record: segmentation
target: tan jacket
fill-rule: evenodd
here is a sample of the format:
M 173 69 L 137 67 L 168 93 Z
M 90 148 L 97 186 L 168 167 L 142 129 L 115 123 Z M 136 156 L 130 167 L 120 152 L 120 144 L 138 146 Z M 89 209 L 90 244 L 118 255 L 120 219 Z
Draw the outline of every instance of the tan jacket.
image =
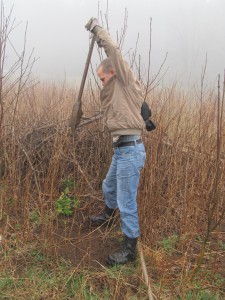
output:
M 106 120 L 106 124 L 113 137 L 123 135 L 140 135 L 145 125 L 141 115 L 141 108 L 143 101 L 142 93 L 140 83 L 135 76 L 128 64 L 123 58 L 121 53 L 118 47 L 105 29 L 101 29 L 96 33 L 107 55 L 110 59 L 115 70 L 116 75 L 109 79 L 109 80 L 103 88 L 100 95 L 102 112 Z

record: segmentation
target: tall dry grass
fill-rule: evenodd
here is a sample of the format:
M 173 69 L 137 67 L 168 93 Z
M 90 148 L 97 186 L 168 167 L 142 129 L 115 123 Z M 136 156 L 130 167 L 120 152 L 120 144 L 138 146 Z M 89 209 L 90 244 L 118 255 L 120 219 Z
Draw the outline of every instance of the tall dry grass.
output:
M 179 234 L 205 232 L 209 216 L 215 222 L 219 219 L 224 202 L 224 138 L 224 120 L 221 121 L 221 144 L 219 161 L 217 161 L 217 104 L 218 98 L 217 91 L 208 91 L 201 108 L 197 100 L 173 86 L 154 93 L 149 100 L 157 123 L 157 130 L 151 133 L 143 132 L 143 138 L 147 153 L 147 162 L 142 174 L 139 192 L 139 210 L 143 240 L 150 244 L 161 236 L 175 232 Z M 84 194 L 100 193 L 101 182 L 105 175 L 111 159 L 112 150 L 110 137 L 102 131 L 101 120 L 97 120 L 91 124 L 80 128 L 74 137 L 71 133 L 67 125 L 76 92 L 65 85 L 59 86 L 42 84 L 29 88 L 21 95 L 13 127 L 11 125 L 14 110 L 11 104 L 11 92 L 5 100 L 5 110 L 7 114 L 4 122 L 1 140 L 4 152 L 4 190 L 1 194 L 1 210 L 3 216 L 11 211 L 24 213 L 24 223 L 28 226 L 29 222 L 26 218 L 27 212 L 35 206 L 43 220 L 47 209 L 54 209 L 54 200 L 58 193 L 58 185 L 61 179 L 72 175 L 76 182 L 77 189 Z M 93 97 L 88 88 L 83 98 L 87 116 L 95 114 L 98 97 L 98 90 Z M 216 200 L 212 195 L 219 164 L 219 178 L 217 184 Z M 214 201 L 218 201 L 213 211 L 209 213 Z M 13 199 L 12 205 L 8 205 L 8 199 Z
M 185 294 L 186 284 L 194 278 L 203 264 L 207 267 L 207 248 L 210 242 L 214 241 L 214 251 L 218 250 L 218 244 L 224 231 L 224 211 L 225 177 L 224 118 L 224 84 L 218 80 L 218 87 L 207 91 L 204 87 L 204 75 L 198 91 L 185 91 L 175 83 L 168 87 L 160 86 L 158 81 L 155 88 L 151 89 L 154 84 L 148 75 L 144 88 L 158 128 L 151 133 L 143 132 L 143 139 L 147 154 L 146 164 L 142 172 L 138 195 L 138 202 L 142 242 L 148 270 L 156 283 L 160 282 L 160 286 L 153 289 L 159 299 L 165 292 L 162 287 L 173 286 L 172 279 L 179 279 L 179 286 L 174 286 L 176 296 Z M 79 127 L 76 133 L 72 134 L 68 126 L 68 122 L 78 90 L 70 87 L 66 82 L 57 85 L 53 83 L 36 83 L 29 79 L 29 64 L 20 64 L 21 74 L 18 80 L 13 81 L 8 78 L 1 77 L 0 102 L 1 113 L 0 117 L 0 214 L 1 236 L 0 245 L 6 255 L 13 248 L 19 259 L 26 256 L 26 250 L 31 242 L 40 247 L 44 253 L 54 255 L 59 260 L 57 251 L 58 243 L 52 236 L 61 222 L 56 212 L 56 200 L 60 194 L 60 182 L 66 178 L 71 178 L 75 183 L 74 191 L 80 202 L 79 209 L 75 209 L 73 220 L 81 213 L 84 218 L 91 212 L 95 211 L 104 205 L 101 190 L 101 185 L 110 164 L 112 153 L 112 142 L 108 132 L 103 127 L 102 120 L 98 118 L 90 124 Z M 100 110 L 99 90 L 96 84 L 89 80 L 83 99 L 84 116 L 88 118 Z M 162 252 L 158 251 L 160 241 L 176 236 L 176 256 L 173 262 Z M 15 258 L 5 255 L 2 264 L 9 265 L 13 271 Z M 78 222 L 73 221 L 62 237 L 66 242 L 68 234 Z M 117 280 L 116 287 L 122 291 L 124 285 Z M 38 231 L 32 214 L 38 217 Z M 218 271 L 218 264 L 214 264 L 214 272 Z M 202 241 L 196 245 L 196 237 Z M 2 70 L 3 56 L 0 71 Z
M 224 209 L 224 119 L 218 119 L 218 91 L 209 91 L 200 106 L 200 102 L 174 85 L 170 87 L 155 90 L 148 99 L 153 111 L 153 116 L 157 124 L 157 130 L 150 133 L 142 132 L 147 154 L 147 161 L 141 176 L 138 197 L 141 237 L 148 268 L 155 268 L 160 272 L 164 272 L 165 268 L 163 257 L 157 257 L 158 241 L 175 235 L 178 239 L 178 251 L 184 255 L 176 266 L 184 278 L 192 278 L 204 260 L 205 248 L 210 239 L 212 231 L 222 232 Z M 39 84 L 28 88 L 20 95 L 16 115 L 12 104 L 13 90 L 4 98 L 4 108 L 6 112 L 2 129 L 1 141 L 4 165 L 4 173 L 1 177 L 0 211 L 1 215 L 1 234 L 5 239 L 5 250 L 9 249 L 8 238 L 19 222 L 20 228 L 17 232 L 17 246 L 20 250 L 31 241 L 37 241 L 45 254 L 57 254 L 57 243 L 52 235 L 60 222 L 56 213 L 56 200 L 60 194 L 60 182 L 66 178 L 72 178 L 76 184 L 74 192 L 79 198 L 81 211 L 84 216 L 104 205 L 102 200 L 101 183 L 108 169 L 112 154 L 111 137 L 103 129 L 101 119 L 80 127 L 73 136 L 67 124 L 77 92 L 64 84 L 57 86 L 53 84 Z M 95 114 L 99 107 L 99 91 L 88 86 L 84 95 L 84 115 L 88 117 Z M 34 231 L 34 223 L 30 216 L 35 212 L 39 216 L 41 228 L 38 234 Z M 193 242 L 197 236 L 201 236 L 202 242 L 198 255 L 193 253 Z M 168 272 L 168 278 L 163 280 L 170 280 L 172 274 Z M 218 141 L 217 133 L 221 129 Z M 75 211 L 75 217 L 79 211 Z

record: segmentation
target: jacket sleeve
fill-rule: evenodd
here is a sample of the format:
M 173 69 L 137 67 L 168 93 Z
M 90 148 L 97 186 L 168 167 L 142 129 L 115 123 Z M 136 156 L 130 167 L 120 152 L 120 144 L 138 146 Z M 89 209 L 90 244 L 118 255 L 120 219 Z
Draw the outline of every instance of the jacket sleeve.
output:
M 114 68 L 115 68 L 116 76 L 120 82 L 124 85 L 128 85 L 132 83 L 136 80 L 136 78 L 127 62 L 126 61 L 123 57 L 121 52 L 118 46 L 112 39 L 109 34 L 105 29 L 101 28 L 96 34 L 97 36 L 101 41 L 101 43 L 106 53 L 106 54 L 110 59 L 112 63 Z

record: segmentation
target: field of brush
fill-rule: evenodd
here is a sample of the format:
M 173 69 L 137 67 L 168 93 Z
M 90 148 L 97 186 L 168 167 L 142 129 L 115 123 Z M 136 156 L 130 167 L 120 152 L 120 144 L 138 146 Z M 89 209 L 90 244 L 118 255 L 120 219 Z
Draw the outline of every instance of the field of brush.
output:
M 108 268 L 105 263 L 106 256 L 119 245 L 122 235 L 118 216 L 113 226 L 109 228 L 91 228 L 88 222 L 87 215 L 101 210 L 104 206 L 101 189 L 101 183 L 109 167 L 112 155 L 111 139 L 98 117 L 86 125 L 87 121 L 99 111 L 99 90 L 88 84 L 83 95 L 84 118 L 76 133 L 72 135 L 68 124 L 73 104 L 78 92 L 65 84 L 59 85 L 42 83 L 28 86 L 21 91 L 12 87 L 3 91 L 2 114 L 0 145 L 0 255 L 0 299 L 148 299 L 148 289 L 142 275 L 143 269 L 139 258 L 133 265 Z M 225 190 L 225 152 L 224 92 L 222 86 L 212 90 L 198 90 L 186 91 L 174 85 L 167 87 L 157 87 L 148 96 L 147 100 L 152 110 L 152 119 L 157 123 L 157 129 L 152 132 L 142 132 L 147 154 L 147 161 L 142 172 L 138 193 L 138 202 L 141 233 L 140 242 L 143 252 L 149 279 L 154 299 L 224 299 L 225 293 L 224 267 L 225 263 L 225 233 L 224 212 Z

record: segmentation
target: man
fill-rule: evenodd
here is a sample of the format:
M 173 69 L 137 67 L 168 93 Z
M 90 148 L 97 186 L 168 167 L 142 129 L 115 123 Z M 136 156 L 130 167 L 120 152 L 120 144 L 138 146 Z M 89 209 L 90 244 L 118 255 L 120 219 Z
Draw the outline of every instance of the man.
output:
M 116 264 L 124 264 L 130 261 L 134 261 L 136 257 L 136 253 L 137 239 L 140 234 L 136 199 L 140 175 L 140 171 L 144 165 L 146 157 L 145 149 L 141 139 L 141 132 L 145 125 L 141 113 L 141 107 L 143 103 L 143 99 L 140 84 L 128 64 L 123 58 L 118 46 L 114 42 L 106 30 L 99 26 L 97 19 L 91 18 L 85 27 L 95 35 L 99 45 L 103 47 L 108 58 L 102 61 L 97 70 L 98 76 L 102 82 L 103 86 L 100 97 L 101 103 L 101 108 L 108 128 L 112 136 L 114 152 L 110 168 L 103 182 L 102 186 L 105 204 L 106 204 L 104 212 L 95 216 L 90 216 L 90 221 L 95 225 L 109 224 L 113 217 L 116 209 L 119 209 L 124 237 L 123 247 L 115 253 L 108 256 L 108 264 L 112 266 Z

